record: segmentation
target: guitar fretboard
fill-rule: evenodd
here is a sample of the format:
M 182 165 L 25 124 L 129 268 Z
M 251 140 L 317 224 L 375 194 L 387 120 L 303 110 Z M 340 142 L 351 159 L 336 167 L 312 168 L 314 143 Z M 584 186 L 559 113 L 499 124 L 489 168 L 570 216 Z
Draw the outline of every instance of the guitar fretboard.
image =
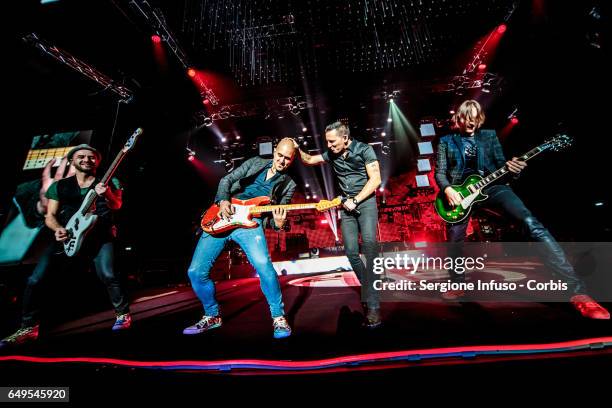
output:
M 490 174 L 477 183 L 473 185 L 474 188 L 479 190 L 494 182 L 501 177 L 510 172 L 506 166 L 501 168 Z M 543 146 L 538 146 L 518 158 L 521 160 L 526 161 L 534 157 L 540 153 L 546 150 Z
M 58 159 L 62 159 L 74 146 L 69 146 L 67 147 L 61 147 L 55 148 L 41 149 L 29 150 L 24 165 L 23 170 L 40 169 L 45 167 L 51 160 Z
M 278 208 L 283 208 L 287 210 L 311 209 L 316 208 L 316 203 L 304 203 L 300 204 L 280 205 L 258 206 L 254 207 L 250 209 L 250 213 L 256 213 L 271 212 Z

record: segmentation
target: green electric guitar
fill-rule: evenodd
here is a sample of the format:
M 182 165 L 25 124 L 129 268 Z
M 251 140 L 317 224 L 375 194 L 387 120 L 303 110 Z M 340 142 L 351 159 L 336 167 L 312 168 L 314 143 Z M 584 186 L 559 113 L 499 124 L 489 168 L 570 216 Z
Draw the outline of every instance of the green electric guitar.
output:
M 461 195 L 462 199 L 460 206 L 454 206 L 449 203 L 443 191 L 439 192 L 434 204 L 436 211 L 445 222 L 452 223 L 458 223 L 464 220 L 468 217 L 474 203 L 486 200 L 488 196 L 483 194 L 482 190 L 510 172 L 506 165 L 485 177 L 477 175 L 468 176 L 461 185 L 452 185 L 451 187 Z M 518 159 L 526 161 L 547 150 L 559 151 L 571 145 L 573 140 L 569 135 L 561 134 L 551 139 L 531 150 Z

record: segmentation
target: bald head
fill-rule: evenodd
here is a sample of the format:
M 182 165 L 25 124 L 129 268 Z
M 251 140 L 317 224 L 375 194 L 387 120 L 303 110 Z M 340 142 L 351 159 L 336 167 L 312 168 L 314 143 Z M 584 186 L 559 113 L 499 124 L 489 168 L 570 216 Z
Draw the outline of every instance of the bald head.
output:
M 277 145 L 274 151 L 273 164 L 277 172 L 278 171 L 283 171 L 287 169 L 291 164 L 295 156 L 296 149 L 293 140 L 290 138 L 283 138 Z

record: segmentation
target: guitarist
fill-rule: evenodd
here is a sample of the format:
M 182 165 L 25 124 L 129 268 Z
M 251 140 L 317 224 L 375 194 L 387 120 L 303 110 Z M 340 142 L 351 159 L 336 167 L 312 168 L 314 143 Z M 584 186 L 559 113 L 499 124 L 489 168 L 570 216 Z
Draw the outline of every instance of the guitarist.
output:
M 94 212 L 99 216 L 98 221 L 88 235 L 78 257 L 87 261 L 93 261 L 98 277 L 106 287 L 117 317 L 112 329 L 117 330 L 128 329 L 131 325 L 131 318 L 128 301 L 118 276 L 113 266 L 114 251 L 113 244 L 115 234 L 112 219 L 112 211 L 117 210 L 122 206 L 122 191 L 117 179 L 112 179 L 109 187 L 97 182 L 96 171 L 101 160 L 100 152 L 88 145 L 83 144 L 74 148 L 68 153 L 67 158 L 74 170 L 75 175 L 54 181 L 45 193 L 46 203 L 45 223 L 54 233 L 55 240 L 61 243 L 69 237 L 64 225 L 77 210 L 88 191 L 93 188 L 98 195 Z M 56 246 L 50 246 L 34 269 L 28 280 L 24 293 L 21 329 L 1 342 L 1 346 L 14 345 L 37 339 L 39 330 L 40 299 L 50 273 L 62 266 L 68 259 L 65 255 L 56 255 Z
M 438 186 L 444 193 L 449 203 L 457 207 L 461 201 L 461 196 L 452 188 L 451 184 L 461 184 L 465 178 L 473 174 L 486 175 L 504 166 L 517 177 L 526 166 L 526 162 L 515 157 L 511 160 L 506 161 L 501 145 L 494 130 L 480 129 L 485 119 L 485 115 L 480 104 L 474 100 L 465 100 L 452 117 L 453 126 L 458 132 L 441 137 L 438 148 L 435 178 Z M 509 186 L 500 184 L 487 187 L 484 192 L 490 197 L 483 202 L 475 204 L 480 207 L 485 206 L 497 207 L 522 224 L 532 240 L 545 243 L 544 263 L 557 274 L 563 277 L 572 291 L 571 303 L 585 317 L 596 319 L 609 319 L 610 315 L 607 310 L 585 294 L 585 284 L 576 274 L 573 268 L 566 258 L 564 252 L 550 233 L 532 214 Z M 454 243 L 459 243 L 465 240 L 469 217 L 463 221 L 455 224 L 447 224 L 447 241 Z M 445 294 L 445 299 L 455 299 L 464 295 L 463 291 L 450 291 Z M 450 271 L 451 279 L 460 282 L 465 280 L 465 275 Z M 455 246 L 453 250 L 459 252 L 461 247 Z
M 273 321 L 274 338 L 283 338 L 291 335 L 291 328 L 284 314 L 284 308 L 279 281 L 269 255 L 263 227 L 270 226 L 276 230 L 283 229 L 287 215 L 285 209 L 276 209 L 273 213 L 273 220 L 268 217 L 258 221 L 261 225 L 255 228 L 238 228 L 224 235 L 213 236 L 203 232 L 195 249 L 188 272 L 192 287 L 204 307 L 204 315 L 197 323 L 184 329 L 183 334 L 192 335 L 220 327 L 222 323 L 218 304 L 215 298 L 215 285 L 209 276 L 210 270 L 229 239 L 241 246 L 259 276 L 261 289 L 268 303 Z M 233 213 L 230 201 L 231 197 L 245 200 L 262 196 L 269 196 L 274 204 L 288 204 L 291 200 L 297 184 L 286 173 L 296 154 L 292 139 L 286 138 L 280 141 L 274 150 L 272 159 L 253 157 L 221 179 L 214 202 L 220 207 L 219 215 L 228 220 Z
M 317 165 L 326 162 L 331 165 L 338 182 L 340 189 L 347 199 L 343 204 L 341 230 L 347 257 L 354 271 L 362 285 L 362 298 L 366 300 L 364 305 L 365 311 L 365 317 L 364 326 L 369 329 L 375 329 L 381 325 L 380 306 L 379 294 L 372 287 L 376 278 L 373 271 L 373 263 L 378 253 L 377 231 L 378 227 L 378 212 L 375 193 L 381 182 L 381 178 L 378 159 L 372 147 L 354 139 L 350 136 L 350 130 L 348 126 L 338 121 L 327 126 L 325 130 L 325 139 L 329 150 L 317 155 L 310 155 L 300 149 L 300 156 L 303 163 L 307 165 Z M 361 233 L 363 252 L 366 258 L 367 268 L 359 254 L 359 233 Z

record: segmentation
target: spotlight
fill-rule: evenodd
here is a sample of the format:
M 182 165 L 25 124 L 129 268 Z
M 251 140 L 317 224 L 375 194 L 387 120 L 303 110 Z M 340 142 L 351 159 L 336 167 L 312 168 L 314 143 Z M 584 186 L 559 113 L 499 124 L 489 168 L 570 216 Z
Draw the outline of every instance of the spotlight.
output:
M 306 195 L 306 200 L 310 200 L 310 195 Z
M 317 195 L 313 195 L 313 197 L 312 195 L 313 199 L 317 199 Z
M 385 188 L 384 187 L 380 187 L 379 190 L 379 192 L 384 192 L 385 190 Z
M 381 135 L 383 137 L 387 136 L 386 135 L 386 132 L 382 132 Z
M 307 182 L 305 185 L 305 188 L 309 188 L 309 184 Z
M 188 147 L 185 148 L 188 154 L 187 153 L 187 158 L 189 161 L 193 161 L 195 160 L 196 152 L 190 148 Z
M 519 123 L 519 119 L 516 117 L 512 117 L 511 119 L 511 123 L 514 125 L 518 124 Z
M 203 99 L 203 103 L 204 105 L 208 105 L 210 104 L 210 100 L 208 98 L 204 98 L 206 99 Z
M 240 140 L 241 138 L 241 136 L 240 135 L 236 135 L 236 140 Z
M 308 128 L 307 130 L 307 127 L 303 127 L 302 130 L 302 132 L 305 132 L 303 133 L 307 132 Z
M 387 121 L 389 123 L 391 123 L 393 121 L 392 118 L 388 118 Z
M 487 67 L 487 65 L 483 63 L 482 63 L 478 65 L 478 69 L 482 71 L 484 71 Z
M 454 115 L 455 113 L 455 111 L 454 110 L 450 110 L 449 113 L 449 114 Z
M 506 31 L 507 27 L 505 24 L 502 24 L 498 26 L 497 31 L 500 34 L 502 34 Z
M 192 78 L 195 77 L 196 73 L 195 69 L 191 68 L 190 67 L 187 71 L 187 75 Z
M 153 43 L 157 44 L 161 43 L 161 38 L 160 36 L 155 34 L 151 36 L 151 41 L 152 39 Z
M 226 142 L 227 140 L 227 138 L 226 137 L 222 137 L 221 140 L 221 142 Z

